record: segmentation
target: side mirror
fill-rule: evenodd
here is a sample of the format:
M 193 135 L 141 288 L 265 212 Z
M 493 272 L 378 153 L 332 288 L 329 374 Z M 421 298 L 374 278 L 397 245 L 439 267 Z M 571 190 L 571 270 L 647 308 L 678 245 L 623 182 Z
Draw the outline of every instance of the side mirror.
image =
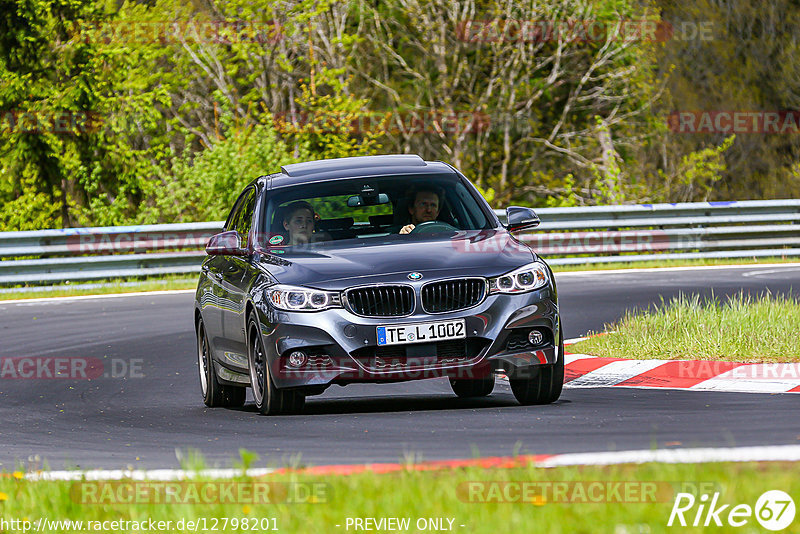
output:
M 247 252 L 242 247 L 241 240 L 237 231 L 231 230 L 214 235 L 210 238 L 205 248 L 207 255 L 219 255 L 244 256 Z
M 507 222 L 506 227 L 509 232 L 514 232 L 529 228 L 534 228 L 540 224 L 540 220 L 533 209 L 524 207 L 515 206 L 511 206 L 506 209 Z

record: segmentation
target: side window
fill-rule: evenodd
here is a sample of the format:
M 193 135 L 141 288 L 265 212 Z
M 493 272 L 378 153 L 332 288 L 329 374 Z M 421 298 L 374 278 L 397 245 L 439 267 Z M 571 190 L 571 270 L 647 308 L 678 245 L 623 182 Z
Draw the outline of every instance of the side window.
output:
M 228 217 L 223 230 L 228 231 L 235 229 L 238 222 L 242 207 L 243 203 L 243 199 L 245 198 L 247 192 L 244 192 L 237 200 Z
M 252 227 L 256 196 L 256 192 L 255 188 L 250 188 L 243 195 L 241 205 L 242 208 L 239 213 L 238 218 L 235 222 L 235 229 L 239 234 L 242 244 L 247 244 L 250 231 Z

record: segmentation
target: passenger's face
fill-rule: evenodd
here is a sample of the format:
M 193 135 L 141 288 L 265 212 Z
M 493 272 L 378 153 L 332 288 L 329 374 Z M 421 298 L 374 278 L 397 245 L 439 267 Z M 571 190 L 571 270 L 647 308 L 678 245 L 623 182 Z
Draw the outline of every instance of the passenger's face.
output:
M 314 230 L 314 217 L 309 209 L 301 208 L 294 211 L 283 223 L 284 228 L 289 234 L 289 240 L 292 245 L 297 244 L 308 243 Z
M 415 225 L 430 221 L 436 220 L 440 210 L 438 196 L 432 192 L 423 191 L 417 193 L 414 202 L 409 208 L 409 212 L 411 216 L 411 222 Z

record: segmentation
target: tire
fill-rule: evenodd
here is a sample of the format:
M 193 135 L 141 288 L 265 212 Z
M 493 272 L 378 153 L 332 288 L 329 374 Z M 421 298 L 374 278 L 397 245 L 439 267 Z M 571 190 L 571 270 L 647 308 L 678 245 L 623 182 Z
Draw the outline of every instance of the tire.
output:
M 521 405 L 540 405 L 553 403 L 559 398 L 563 388 L 564 378 L 564 347 L 562 334 L 559 339 L 558 360 L 555 364 L 541 366 L 534 377 L 521 377 L 517 378 L 509 377 L 510 386 L 515 397 Z
M 303 392 L 298 390 L 282 390 L 275 387 L 271 373 L 256 317 L 252 315 L 248 323 L 248 357 L 253 395 L 258 411 L 263 415 L 297 414 L 302 412 L 305 402 L 305 396 Z
M 246 388 L 219 384 L 218 380 L 202 318 L 199 318 L 197 326 L 197 343 L 198 361 L 201 390 L 205 405 L 209 407 L 240 407 L 244 405 L 246 397 Z
M 493 374 L 489 374 L 487 378 L 473 379 L 450 379 L 450 384 L 453 391 L 459 398 L 471 398 L 484 397 L 490 395 L 493 390 L 495 383 L 495 378 Z

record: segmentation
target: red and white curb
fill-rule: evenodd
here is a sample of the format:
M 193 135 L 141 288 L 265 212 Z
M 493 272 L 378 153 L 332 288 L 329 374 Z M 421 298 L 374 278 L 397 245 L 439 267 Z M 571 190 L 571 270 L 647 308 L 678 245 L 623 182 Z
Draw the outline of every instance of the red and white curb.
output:
M 759 393 L 800 393 L 800 363 L 748 364 L 736 362 L 665 360 L 634 360 L 598 357 L 587 355 L 566 353 L 565 358 L 565 388 L 610 387 L 661 388 L 700 391 L 713 391 Z
M 602 466 L 625 464 L 659 463 L 682 464 L 717 462 L 735 462 L 800 461 L 800 445 L 784 445 L 780 446 L 765 446 L 718 448 L 690 448 L 526 455 L 510 457 L 491 457 L 409 463 L 388 463 L 327 465 L 297 469 L 274 469 L 270 468 L 250 469 L 244 472 L 240 469 L 217 469 L 198 471 L 175 469 L 141 470 L 38 471 L 16 476 L 31 481 L 105 481 L 110 480 L 163 481 L 187 480 L 196 478 L 209 479 L 225 479 L 244 476 L 261 477 L 275 474 L 298 473 L 321 476 L 340 475 L 349 475 L 367 472 L 379 474 L 403 471 L 434 471 L 472 467 L 485 468 L 514 468 L 530 466 L 544 468 L 587 465 Z M 0 474 L 7 477 L 12 475 Z

